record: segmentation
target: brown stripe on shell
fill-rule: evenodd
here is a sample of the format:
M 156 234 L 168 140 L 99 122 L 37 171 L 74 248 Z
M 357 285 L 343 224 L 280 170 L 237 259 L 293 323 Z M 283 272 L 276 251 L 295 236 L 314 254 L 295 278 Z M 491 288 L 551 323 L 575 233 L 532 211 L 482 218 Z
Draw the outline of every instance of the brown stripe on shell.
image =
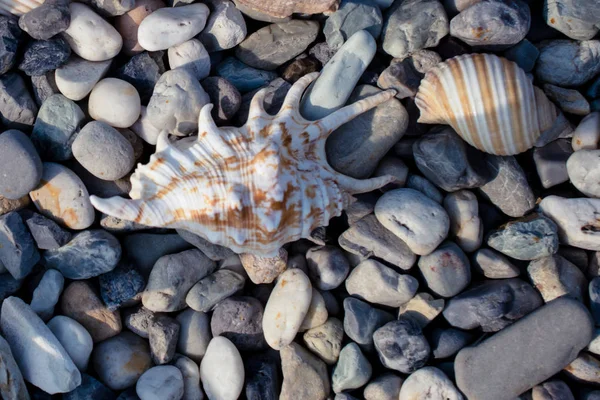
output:
M 485 116 L 484 115 L 488 128 L 494 133 L 491 138 L 493 148 L 502 148 L 504 145 L 499 124 L 499 115 L 497 111 L 496 100 L 492 87 L 492 77 L 488 68 L 488 64 L 486 58 L 482 55 L 474 58 L 473 59 L 481 85 L 481 91 Z

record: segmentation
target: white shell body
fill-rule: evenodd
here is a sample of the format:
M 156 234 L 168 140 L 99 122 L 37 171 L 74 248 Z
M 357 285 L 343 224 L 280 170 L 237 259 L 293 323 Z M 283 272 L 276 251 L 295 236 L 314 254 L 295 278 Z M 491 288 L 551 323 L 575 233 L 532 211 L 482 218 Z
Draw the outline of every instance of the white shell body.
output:
M 26 13 L 43 4 L 45 2 L 42 0 L 0 0 L 0 14 L 7 16 L 15 15 L 16 16 L 21 16 Z
M 325 140 L 333 130 L 360 114 L 390 99 L 395 93 L 391 91 L 383 92 L 345 107 L 318 121 L 307 121 L 298 113 L 299 101 L 305 89 L 319 74 L 313 73 L 302 78 L 291 88 L 279 113 L 275 116 L 268 115 L 262 106 L 266 90 L 259 91 L 252 101 L 248 121 L 243 127 L 217 127 L 211 117 L 212 105 L 207 105 L 200 111 L 198 136 L 185 138 L 174 143 L 170 142 L 165 131 L 158 138 L 157 150 L 147 165 L 139 165 L 131 180 L 130 200 L 118 197 L 103 199 L 91 196 L 92 204 L 99 210 L 111 216 L 152 226 L 182 229 L 192 232 L 213 243 L 225 246 L 239 253 L 249 253 L 265 256 L 274 256 L 282 245 L 288 242 L 308 237 L 315 228 L 328 225 L 330 219 L 341 214 L 342 210 L 353 201 L 351 194 L 372 191 L 394 180 L 390 175 L 360 181 L 338 173 L 327 164 L 325 152 Z
M 470 54 L 456 57 L 439 64 L 428 72 L 420 85 L 415 101 L 421 112 L 418 122 L 434 124 L 440 123 L 451 125 L 465 141 L 482 151 L 498 155 L 514 155 L 525 151 L 532 147 L 541 133 L 550 128 L 558 116 L 558 109 L 546 96 L 541 89 L 534 86 L 521 68 L 515 63 L 503 58 L 489 54 Z

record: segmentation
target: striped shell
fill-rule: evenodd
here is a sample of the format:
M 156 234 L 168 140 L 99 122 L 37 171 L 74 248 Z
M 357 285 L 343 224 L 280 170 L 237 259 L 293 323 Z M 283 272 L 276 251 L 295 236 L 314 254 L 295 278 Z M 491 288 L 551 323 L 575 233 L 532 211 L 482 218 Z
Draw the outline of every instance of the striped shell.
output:
M 428 72 L 420 85 L 415 101 L 421 112 L 418 122 L 433 124 L 447 124 L 453 127 L 464 140 L 478 149 L 488 153 L 499 155 L 514 155 L 530 149 L 542 133 L 551 127 L 559 114 L 557 108 L 546 96 L 541 89 L 534 86 L 521 68 L 514 62 L 489 54 L 472 54 L 455 57 L 439 64 Z
M 352 194 L 375 190 L 395 180 L 390 176 L 359 180 L 337 173 L 327 163 L 325 152 L 325 140 L 335 129 L 362 113 L 390 99 L 396 94 L 393 90 L 385 91 L 340 109 L 318 121 L 306 121 L 297 110 L 302 94 L 319 73 L 312 73 L 298 80 L 289 91 L 280 112 L 274 116 L 268 115 L 263 106 L 266 90 L 259 91 L 252 100 L 247 124 L 240 128 L 216 126 L 211 116 L 212 103 L 203 107 L 199 117 L 199 136 L 182 139 L 172 144 L 165 131 L 159 136 L 156 151 L 147 165 L 139 165 L 131 179 L 130 201 L 119 196 L 104 200 L 91 195 L 92 204 L 100 211 L 111 216 L 152 226 L 187 230 L 213 243 L 225 246 L 239 253 L 250 253 L 262 256 L 272 256 L 287 242 L 309 237 L 314 228 L 328 225 L 330 219 L 341 214 L 342 210 L 353 201 Z
M 15 15 L 16 16 L 20 16 L 36 8 L 45 2 L 42 0 L 0 0 L 0 14 L 7 16 Z

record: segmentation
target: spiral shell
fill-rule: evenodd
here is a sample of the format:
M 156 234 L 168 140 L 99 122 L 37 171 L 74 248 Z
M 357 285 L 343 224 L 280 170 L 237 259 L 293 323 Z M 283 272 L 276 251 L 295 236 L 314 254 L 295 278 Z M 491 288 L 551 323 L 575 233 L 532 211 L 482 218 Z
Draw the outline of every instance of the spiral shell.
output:
M 284 243 L 308 237 L 315 228 L 328 225 L 330 219 L 341 214 L 342 210 L 353 201 L 352 194 L 375 190 L 395 180 L 390 176 L 359 180 L 338 173 L 328 165 L 325 154 L 325 141 L 332 131 L 362 113 L 395 96 L 395 91 L 385 91 L 340 109 L 318 121 L 306 121 L 298 111 L 301 95 L 319 73 L 312 73 L 298 80 L 290 90 L 279 113 L 275 116 L 268 115 L 263 106 L 266 89 L 259 91 L 252 100 L 247 123 L 242 127 L 217 127 L 211 116 L 212 104 L 202 107 L 199 118 L 199 135 L 171 143 L 166 132 L 162 132 L 158 140 L 156 151 L 147 165 L 139 165 L 131 179 L 130 201 L 120 197 L 102 199 L 91 195 L 92 204 L 99 210 L 111 216 L 151 226 L 181 229 L 194 233 L 213 243 L 225 246 L 239 253 L 250 253 L 262 256 L 274 256 Z
M 45 2 L 42 0 L 0 0 L 0 14 L 7 16 L 15 15 L 16 16 L 20 16 L 36 8 Z
M 541 89 L 534 86 L 520 67 L 515 63 L 503 58 L 489 54 L 470 54 L 456 57 L 439 64 L 428 72 L 419 87 L 415 102 L 421 112 L 418 122 L 433 124 L 447 124 L 453 127 L 464 140 L 478 149 L 496 155 L 514 155 L 525 151 L 532 147 L 541 133 L 550 128 L 559 115 L 558 109 L 546 96 Z

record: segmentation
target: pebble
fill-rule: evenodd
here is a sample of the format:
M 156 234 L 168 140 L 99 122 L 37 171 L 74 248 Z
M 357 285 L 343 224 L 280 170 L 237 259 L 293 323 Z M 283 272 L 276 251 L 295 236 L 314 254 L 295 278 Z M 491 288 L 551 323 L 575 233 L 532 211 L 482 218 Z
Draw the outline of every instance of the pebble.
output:
M 2 38 L 2 43 L 0 46 L 0 74 L 5 74 L 16 65 L 18 45 L 21 41 L 23 34 L 17 23 L 16 19 L 2 15 L 0 18 L 0 38 Z
M 449 218 L 445 210 L 437 203 L 416 190 L 410 189 L 398 189 L 385 193 L 377 202 L 375 208 L 375 215 L 380 223 L 406 243 L 415 254 L 424 255 L 431 253 L 447 236 L 450 224 Z
M 549 378 L 558 372 L 577 356 L 578 352 L 586 346 L 592 338 L 593 324 L 588 312 L 582 304 L 572 299 L 560 298 L 546 305 L 499 333 L 492 336 L 475 346 L 462 349 L 458 354 L 454 364 L 457 385 L 467 398 L 493 399 L 506 398 L 513 398 Z
M 341 393 L 342 391 L 356 389 L 365 385 L 371 377 L 372 371 L 372 366 L 364 355 L 356 343 L 350 341 L 341 351 L 338 361 L 333 370 L 332 379 L 332 388 L 335 393 Z
M 319 61 L 323 65 L 327 64 L 329 61 L 335 54 L 338 50 L 330 48 L 326 42 L 318 42 L 310 48 L 308 52 L 309 56 L 313 57 Z
M 136 392 L 141 400 L 178 400 L 182 399 L 184 392 L 184 385 L 183 376 L 181 372 L 177 367 L 169 365 L 164 366 L 163 365 L 150 368 L 142 374 L 136 384 Z
M 130 332 L 123 332 L 118 335 L 100 343 L 96 346 L 93 352 L 92 357 L 93 366 L 101 381 L 113 390 L 122 390 L 130 387 L 136 384 L 141 375 L 149 369 L 152 365 L 148 343 L 143 339 Z
M 323 30 L 327 43 L 331 49 L 339 49 L 347 39 L 355 33 L 361 30 L 367 30 L 376 40 L 381 33 L 383 21 L 382 13 L 379 7 L 371 2 L 363 0 L 358 0 L 350 1 L 346 0 L 342 1 L 337 11 L 330 15 L 325 22 Z
M 176 320 L 165 315 L 156 315 L 150 322 L 148 328 L 148 332 L 151 356 L 154 363 L 159 365 L 169 363 L 174 357 L 178 339 L 180 327 L 178 322 Z
M 30 304 L 31 309 L 44 321 L 49 321 L 54 313 L 54 306 L 58 303 L 59 297 L 62 292 L 64 284 L 64 278 L 61 273 L 53 269 L 50 269 L 45 272 L 35 290 L 34 290 Z
M 81 374 L 82 378 L 82 384 L 72 391 L 62 396 L 64 400 L 78 400 L 89 399 L 91 398 L 95 400 L 111 400 L 115 398 L 115 394 L 99 381 L 87 374 Z
M 23 377 L 14 357 L 8 342 L 4 338 L 0 336 L 0 371 L 4 377 L 0 389 L 0 396 L 4 399 L 21 399 L 25 400 L 30 399 Z
M 426 339 L 423 335 L 420 327 L 414 320 L 409 317 L 402 317 L 397 320 L 388 323 L 375 331 L 373 335 L 374 344 L 381 362 L 385 367 L 409 374 L 424 366 L 428 359 L 430 354 L 430 347 Z
M 543 82 L 565 87 L 581 85 L 588 81 L 600 72 L 600 62 L 597 61 L 600 56 L 600 41 L 596 40 L 584 41 L 580 42 L 571 40 L 559 39 L 545 42 L 539 45 L 538 48 L 540 55 L 537 61 L 535 71 L 537 78 Z
M 479 208 L 477 198 L 472 192 L 465 190 L 461 190 L 447 195 L 443 202 L 444 207 L 450 219 L 450 232 L 458 245 L 466 252 L 473 252 L 481 246 L 483 234 L 483 224 L 479 216 Z
M 75 235 L 72 240 L 65 245 L 57 249 L 51 250 L 47 250 L 43 255 L 43 262 L 47 268 L 53 268 L 59 270 L 65 278 L 76 280 L 89 279 L 113 270 L 121 258 L 121 247 L 117 238 L 105 231 L 100 229 L 82 231 Z
M 572 393 L 567 384 L 562 381 L 556 380 L 550 380 L 552 381 L 547 381 L 542 384 L 535 386 L 532 390 L 532 400 L 556 400 L 560 399 L 569 400 L 575 400 Z
M 184 390 L 182 400 L 200 400 L 205 397 L 201 388 L 199 366 L 192 360 L 180 354 L 176 354 L 173 360 L 173 365 L 180 370 L 183 378 Z
M 372 193 L 367 193 L 363 194 L 355 195 L 356 201 L 350 205 L 344 210 L 347 218 L 348 224 L 352 226 L 362 219 L 368 215 L 373 213 L 376 202 L 378 200 L 378 196 Z
M 186 356 L 199 363 L 206 351 L 208 344 L 212 338 L 211 329 L 211 318 L 206 314 L 201 312 L 197 312 L 190 308 L 186 308 L 182 313 L 178 314 L 176 318 L 180 325 L 179 338 L 177 344 L 177 351 Z
M 348 275 L 350 266 L 342 251 L 338 248 L 333 246 L 323 246 L 309 249 L 306 255 L 308 274 L 315 287 L 321 290 L 331 290 L 336 288 L 342 284 Z
M 408 173 L 408 168 L 404 162 L 399 158 L 391 156 L 385 156 L 380 162 L 373 174 L 373 177 L 377 177 L 389 175 L 395 178 L 393 182 L 388 184 L 380 189 L 381 191 L 386 192 L 390 190 L 403 187 L 405 183 Z
M 596 323 L 600 322 L 600 277 L 595 277 L 590 281 L 588 290 L 590 310 L 593 318 Z
M 0 326 L 4 337 L 9 344 L 15 359 L 23 376 L 26 380 L 49 394 L 64 393 L 69 392 L 81 384 L 81 374 L 63 347 L 51 331 L 27 304 L 17 297 L 9 297 L 3 301 L 0 320 Z
M 141 105 L 140 117 L 130 128 L 132 131 L 147 143 L 152 145 L 156 145 L 158 137 L 161 131 L 152 124 L 149 119 L 147 113 L 147 107 Z
M 549 143 L 542 147 L 538 147 L 534 149 L 533 156 L 538 176 L 544 188 L 549 188 L 565 182 L 569 180 L 566 162 L 573 152 L 570 141 L 566 139 L 559 139 Z M 576 141 L 574 137 L 573 143 Z
M 168 51 L 168 58 L 171 69 L 180 68 L 188 69 L 196 79 L 201 80 L 207 77 L 210 73 L 211 66 L 210 61 L 210 57 L 207 51 L 198 39 L 190 39 L 190 40 L 169 48 Z
M 534 68 L 536 61 L 539 56 L 539 51 L 536 46 L 526 39 L 524 39 L 504 52 L 504 57 L 511 61 L 515 62 L 522 69 L 527 73 L 531 72 Z
M 247 32 L 246 23 L 242 14 L 233 2 L 226 0 L 212 0 L 208 4 L 211 11 L 206 26 L 198 37 L 208 52 L 215 52 L 230 49 L 238 45 L 246 38 Z
M 61 308 L 63 314 L 75 320 L 85 327 L 93 338 L 94 343 L 100 342 L 112 337 L 120 333 L 122 328 L 120 315 L 118 311 L 110 311 L 102 302 L 95 290 L 89 282 L 85 281 L 76 281 L 69 284 L 64 290 L 61 301 Z
M 180 252 L 191 248 L 192 246 L 177 234 L 132 233 L 123 238 L 122 243 L 123 248 L 129 259 L 146 279 L 149 276 L 154 265 L 161 256 Z
M 11 200 L 16 200 L 24 196 L 37 187 L 42 176 L 42 162 L 38 153 L 32 142 L 27 135 L 18 130 L 12 129 L 3 132 L 0 136 L 0 159 L 2 159 L 2 164 L 0 167 L 0 195 Z
M 294 342 L 281 348 L 280 352 L 281 360 L 281 366 L 283 373 L 283 383 L 279 399 L 284 400 L 306 399 L 314 400 L 327 398 L 330 393 L 330 384 L 326 364 L 322 361 Z
M 138 29 L 138 41 L 142 48 L 149 51 L 165 50 L 191 39 L 198 34 L 204 29 L 209 13 L 208 7 L 204 4 L 197 3 L 171 8 L 167 7 L 158 9 L 142 20 Z
M 315 58 L 311 56 L 303 56 L 306 54 L 303 54 L 287 65 L 280 76 L 287 81 L 292 84 L 299 80 L 303 76 L 307 74 L 312 72 L 316 72 L 320 71 L 321 67 L 321 63 Z
M 547 257 L 532 261 L 527 268 L 528 275 L 534 286 L 541 294 L 545 302 L 547 303 L 556 298 L 566 295 L 583 302 L 588 285 L 588 283 L 583 273 L 573 264 L 559 255 Z
M 23 280 L 18 280 L 14 279 L 10 273 L 6 272 L 7 273 L 0 273 L 0 301 L 1 301 L 17 292 L 21 287 L 23 283 Z
M 562 246 L 557 253 L 579 268 L 583 273 L 588 272 L 592 277 L 592 270 L 595 268 L 591 266 L 590 259 L 586 251 L 582 249 L 566 246 Z
M 600 112 L 592 112 L 581 121 L 573 133 L 572 146 L 573 150 L 576 151 L 586 149 L 592 150 L 597 149 L 600 141 Z
M 55 71 L 55 81 L 57 87 L 64 96 L 71 100 L 76 101 L 84 99 L 91 91 L 96 84 L 107 72 L 111 64 L 111 60 L 96 62 L 89 61 L 78 57 L 72 54 L 67 63 Z
M 109 17 L 117 16 L 122 15 L 133 8 L 136 2 L 132 0 L 88 0 L 89 4 L 93 6 L 101 15 Z
M 271 283 L 287 268 L 288 254 L 284 248 L 280 248 L 277 255 L 272 257 L 266 257 L 256 256 L 252 254 L 246 253 L 240 255 L 240 261 L 245 271 L 252 282 L 256 284 L 266 284 Z
M 488 236 L 487 243 L 490 247 L 510 257 L 520 260 L 534 260 L 554 254 L 558 251 L 559 241 L 556 224 L 550 219 L 542 215 L 536 214 L 532 214 L 523 218 L 511 221 L 496 230 L 492 231 Z
M 200 374 L 204 389 L 209 399 L 230 400 L 236 400 L 241 393 L 244 385 L 245 374 L 243 362 L 240 353 L 231 341 L 224 337 L 214 337 L 210 343 L 200 365 Z
M 34 240 L 21 217 L 18 213 L 13 211 L 0 217 L 0 262 L 13 278 L 19 280 L 24 278 L 30 274 L 36 264 L 40 259 L 40 255 L 35 245 Z
M 147 309 L 157 312 L 169 312 L 178 311 L 186 308 L 186 296 L 190 290 L 196 283 L 210 274 L 216 269 L 216 263 L 204 255 L 200 250 L 194 249 L 183 251 L 179 253 L 166 255 L 159 258 L 154 265 L 150 274 L 147 285 L 142 296 L 142 302 Z
M 426 292 L 418 293 L 410 300 L 399 307 L 398 314 L 399 317 L 403 315 L 409 317 L 422 327 L 423 329 L 440 314 L 444 308 L 445 303 L 444 299 L 436 299 L 430 294 Z
M 494 46 L 495 49 L 515 45 L 524 39 L 530 29 L 531 19 L 529 6 L 523 2 L 511 1 L 513 2 L 478 2 L 462 11 L 450 21 L 450 35 L 459 39 L 471 46 Z
M 408 377 L 402 385 L 399 396 L 399 400 L 405 400 L 426 398 L 450 400 L 462 400 L 464 397 L 442 370 L 435 367 L 430 366 L 419 369 Z
M 466 144 L 451 128 L 444 128 L 439 131 L 421 136 L 413 145 L 413 152 L 416 165 L 423 175 L 437 186 L 446 191 L 451 192 L 459 190 L 479 187 L 488 182 L 488 169 L 485 164 L 483 153 Z
M 131 175 L 125 175 L 123 178 L 112 181 L 101 179 L 95 176 L 81 165 L 76 159 L 67 164 L 77 175 L 81 179 L 88 190 L 89 194 L 104 198 L 115 196 L 127 196 L 132 187 L 130 180 Z
M 279 77 L 275 72 L 253 68 L 245 64 L 233 57 L 228 57 L 216 66 L 216 75 L 226 79 L 240 92 L 244 93 L 252 91 L 268 84 Z
M 154 89 L 161 76 L 165 71 L 165 67 L 162 58 L 164 52 L 160 51 L 153 53 L 145 52 L 135 55 L 125 64 L 117 70 L 116 74 L 117 78 L 125 81 L 132 85 L 136 89 L 143 104 L 147 104 L 152 95 Z
M 288 22 L 273 24 L 260 29 L 249 36 L 236 47 L 235 56 L 245 64 L 258 69 L 267 70 L 273 70 L 305 51 L 308 47 L 316 38 L 319 32 L 319 24 L 315 21 L 293 20 Z
M 109 125 L 118 128 L 126 128 L 132 125 L 139 117 L 141 109 L 140 97 L 134 86 L 124 80 L 113 78 L 105 78 L 97 83 L 92 90 L 88 102 L 88 110 L 91 117 L 97 121 L 104 122 Z
M 311 352 L 315 354 L 327 364 L 332 365 L 336 363 L 339 357 L 342 346 L 342 341 L 344 334 L 344 329 L 343 324 L 339 319 L 331 317 L 324 324 L 310 329 L 305 332 L 303 336 L 303 341 L 305 345 Z
M 422 76 L 420 75 L 412 65 L 410 59 L 402 59 L 404 60 L 393 58 L 389 67 L 382 72 L 377 80 L 377 85 L 383 89 L 394 89 L 397 93 L 395 97 L 399 99 L 410 97 L 414 97 L 417 93 L 420 81 Z
M 543 300 L 535 289 L 527 283 L 517 278 L 511 279 L 493 280 L 484 281 L 480 284 L 469 289 L 449 300 L 443 312 L 443 316 L 452 327 L 468 330 L 480 327 L 484 332 L 497 332 L 507 327 L 517 320 L 543 305 Z
M 470 343 L 473 339 L 473 335 L 468 332 L 452 328 L 445 328 L 447 329 L 437 328 L 432 331 L 431 336 L 429 341 L 432 349 L 432 354 L 435 359 L 442 359 L 454 356 L 457 352 Z
M 195 77 L 186 69 L 173 69 L 162 74 L 155 87 L 146 110 L 149 121 L 159 130 L 166 130 L 171 134 L 179 136 L 185 136 L 198 131 L 198 118 L 201 108 L 210 102 L 209 97 Z
M 404 58 L 418 50 L 437 46 L 442 38 L 448 34 L 449 30 L 448 18 L 442 4 L 435 0 L 417 0 L 408 2 L 395 2 L 387 12 L 382 32 L 383 50 L 392 56 L 398 58 Z
M 420 258 L 418 262 L 419 269 L 429 289 L 435 294 L 439 296 L 448 298 L 454 296 L 462 291 L 471 282 L 470 264 L 468 259 L 464 252 L 454 242 L 445 242 L 431 253 Z
M 87 369 L 91 354 L 93 350 L 93 341 L 91 336 L 85 328 L 75 320 L 65 316 L 57 315 L 47 322 L 48 327 L 56 337 L 80 371 L 84 371 Z
M 144 18 L 160 8 L 165 7 L 165 3 L 161 0 L 137 0 L 132 8 L 124 14 L 115 18 L 113 24 L 122 37 L 123 43 L 122 52 L 127 55 L 130 56 L 143 52 L 144 50 L 138 42 L 138 28 Z
M 327 158 L 331 166 L 337 171 L 357 179 L 371 176 L 380 161 L 404 134 L 408 125 L 408 114 L 402 104 L 397 99 L 390 99 L 338 128 L 329 137 L 326 143 Z M 346 104 L 351 104 L 355 102 L 381 92 L 381 90 L 369 85 L 359 85 L 353 91 Z
M 360 78 L 374 57 L 376 50 L 376 42 L 367 31 L 361 30 L 352 35 L 329 61 L 324 66 L 319 77 L 306 92 L 301 103 L 300 112 L 303 117 L 310 120 L 315 120 L 325 117 L 345 105 Z
M 231 296 L 241 289 L 242 289 L 245 283 L 245 278 L 240 274 L 230 270 L 223 269 L 215 272 L 198 281 L 188 292 L 185 298 L 186 304 L 194 310 L 204 312 L 209 312 L 221 301 Z
M 439 204 L 442 204 L 444 197 L 434 184 L 425 178 L 419 175 L 409 174 L 406 181 L 405 186 L 407 188 L 413 189 L 422 193 Z
M 248 400 L 274 400 L 278 399 L 281 386 L 280 365 L 271 354 L 259 354 L 244 360 L 245 366 L 245 376 L 246 380 L 245 389 L 245 395 Z
M 56 85 L 55 78 L 55 71 L 51 71 L 43 75 L 30 77 L 31 79 L 32 87 L 34 98 L 38 106 L 40 106 L 51 96 L 60 92 Z
M 374 308 L 367 303 L 352 297 L 348 297 L 343 300 L 344 314 L 344 332 L 349 338 L 363 347 L 363 349 L 369 350 L 373 350 L 373 335 L 376 330 L 394 319 L 393 315 L 385 311 Z
M 407 302 L 415 295 L 419 285 L 417 280 L 409 275 L 402 275 L 397 273 L 392 269 L 374 260 L 365 260 L 352 270 L 345 283 L 346 289 L 350 295 L 369 302 L 391 307 L 398 307 Z
M 559 1 L 545 2 L 544 5 L 543 14 L 547 24 L 551 27 L 561 32 L 572 39 L 579 40 L 590 40 L 598 33 L 599 29 L 593 24 L 598 21 L 591 22 L 588 9 L 594 7 L 593 2 L 583 2 L 568 0 L 557 0 Z M 577 18 L 582 14 L 586 16 L 582 18 Z
M 320 292 L 313 287 L 312 290 L 311 302 L 308 310 L 305 317 L 300 325 L 299 332 L 303 332 L 323 324 L 327 321 L 328 317 L 328 313 L 324 298 Z
M 257 351 L 264 350 L 266 346 L 262 328 L 263 311 L 263 307 L 259 301 L 253 297 L 241 296 L 239 297 L 231 297 L 220 302 L 215 308 L 210 321 L 211 332 L 214 337 L 221 336 L 225 337 L 231 341 L 240 351 Z
M 203 254 L 209 258 L 214 261 L 219 261 L 227 259 L 233 257 L 238 257 L 235 253 L 229 249 L 223 246 L 216 245 L 201 237 L 190 232 L 180 229 L 176 230 L 180 237 L 200 250 Z
M 207 93 L 214 107 L 211 112 L 213 118 L 217 124 L 225 124 L 231 120 L 236 114 L 240 108 L 242 99 L 241 95 L 237 89 L 227 79 L 215 76 L 204 79 L 201 84 Z
M 551 100 L 558 104 L 559 108 L 566 113 L 585 116 L 590 113 L 590 105 L 583 95 L 579 91 L 572 89 L 567 89 L 549 84 L 544 84 L 544 91 L 550 100 Z
M 473 255 L 473 265 L 476 270 L 486 278 L 495 279 L 507 279 L 516 277 L 520 275 L 520 269 L 513 264 L 508 258 L 493 250 L 486 248 L 481 248 Z
M 274 115 L 278 113 L 288 92 L 291 87 L 291 84 L 281 78 L 276 78 L 267 85 L 246 93 L 242 96 L 239 110 L 236 116 L 236 121 L 239 126 L 244 125 L 247 121 L 251 102 L 256 93 L 260 90 L 265 89 L 265 95 L 263 103 L 265 111 L 269 114 Z
M 404 380 L 396 375 L 391 373 L 383 373 L 371 380 L 364 390 L 364 396 L 365 400 L 397 400 Z
M 71 53 L 71 49 L 65 39 L 59 37 L 48 40 L 40 41 L 32 41 L 26 48 L 21 62 L 18 67 L 22 71 L 29 76 L 38 76 L 54 70 L 66 63 Z
M 63 33 L 64 37 L 71 47 L 72 51 L 84 59 L 90 61 L 104 61 L 109 60 L 116 56 L 120 51 L 123 43 L 122 38 L 116 29 L 88 6 L 80 3 L 73 2 L 69 4 L 71 19 L 69 26 Z
M 600 373 L 600 360 L 590 355 L 583 352 L 565 368 L 564 369 L 565 375 L 573 380 L 583 383 L 585 383 L 597 386 L 600 382 L 598 377 Z
M 147 339 L 149 338 L 148 332 L 149 326 L 155 314 L 141 305 L 138 304 L 130 308 L 123 309 L 122 316 L 124 325 L 138 336 Z
M 0 76 L 0 122 L 2 122 L 4 128 L 29 131 L 34 124 L 35 118 L 38 112 L 38 108 L 29 91 L 22 77 L 15 72 L 10 72 Z
M 600 175 L 600 171 L 597 166 L 597 160 L 600 155 L 600 150 L 579 150 L 572 154 L 567 161 L 566 165 L 569 178 L 571 182 L 580 192 L 589 197 L 600 197 L 600 184 L 598 184 L 598 176 Z

